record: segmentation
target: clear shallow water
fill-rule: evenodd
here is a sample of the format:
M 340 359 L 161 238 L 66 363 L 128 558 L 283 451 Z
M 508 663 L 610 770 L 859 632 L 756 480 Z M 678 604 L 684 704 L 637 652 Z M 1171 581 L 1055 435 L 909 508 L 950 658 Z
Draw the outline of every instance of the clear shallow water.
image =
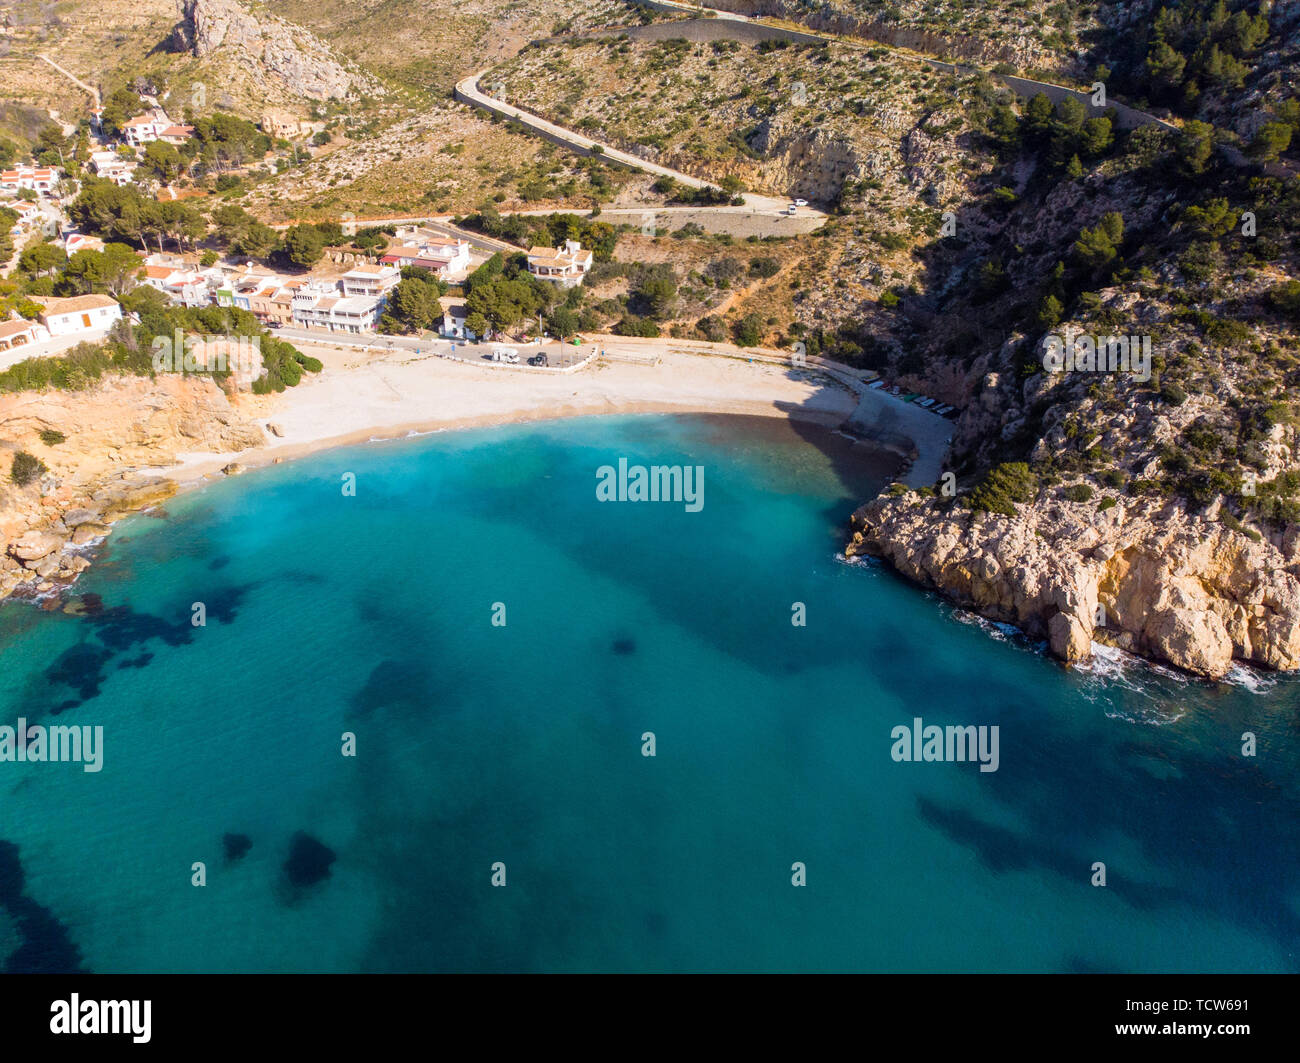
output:
M 825 431 L 750 418 L 622 417 L 489 429 L 334 451 L 213 485 L 123 524 L 78 590 L 102 596 L 104 612 L 85 619 L 13 605 L 0 610 L 0 720 L 103 725 L 105 767 L 0 763 L 0 959 L 16 969 L 85 967 L 97 971 L 639 970 L 1295 971 L 1300 927 L 1300 835 L 1294 786 L 1300 766 L 1300 688 L 1289 679 L 1210 685 L 1111 660 L 1086 673 L 1064 671 L 1023 640 L 963 615 L 876 565 L 837 560 L 844 518 L 893 473 L 888 459 Z M 917 716 L 929 723 L 1000 725 L 1000 768 L 892 762 L 890 729 Z M 595 501 L 595 469 L 618 460 L 705 466 L 704 508 Z M 336 854 L 326 879 L 295 888 L 283 867 L 299 830 Z M 249 836 L 248 854 L 228 863 L 221 840 L 228 831 Z M 1089 885 L 1093 861 L 1107 863 L 1107 888 Z M 1258 757 L 1239 755 L 1245 730 L 1258 735 Z M 490 887 L 493 862 L 507 864 L 507 888 Z M 790 625 L 792 602 L 807 604 L 807 628 Z M 207 886 L 190 886 L 192 862 L 207 863 Z M 358 756 L 340 756 L 342 732 L 356 733 Z M 194 601 L 207 604 L 208 626 L 190 627 Z M 656 733 L 657 757 L 641 756 L 642 732 Z M 793 862 L 807 864 L 807 887 L 790 885 Z M 342 473 L 356 473 L 357 497 L 341 496 Z M 506 627 L 491 626 L 493 602 L 506 604 Z

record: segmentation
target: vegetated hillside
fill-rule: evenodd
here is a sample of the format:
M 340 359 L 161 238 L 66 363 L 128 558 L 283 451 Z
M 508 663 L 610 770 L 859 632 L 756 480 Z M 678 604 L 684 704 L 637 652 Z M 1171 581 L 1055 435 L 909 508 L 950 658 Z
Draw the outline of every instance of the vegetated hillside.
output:
M 796 23 L 823 32 L 847 34 L 954 59 L 1010 63 L 1019 70 L 1070 71 L 1078 68 L 1090 42 L 1096 39 L 1116 6 L 1097 0 L 857 0 L 717 0 L 717 9 Z M 1127 7 L 1142 9 L 1146 0 L 1138 0 Z
M 802 196 L 823 203 L 835 203 L 872 174 L 903 168 L 898 135 L 912 129 L 929 110 L 952 107 L 954 97 L 941 89 L 942 76 L 932 68 L 884 48 L 788 46 L 784 42 L 692 41 L 682 38 L 653 41 L 609 37 L 597 39 L 576 38 L 529 47 L 513 60 L 493 69 L 482 87 L 512 103 L 651 160 L 718 183 L 730 180 L 755 191 Z
M 730 326 L 752 314 L 761 314 L 764 340 L 775 343 L 811 330 L 849 326 L 839 348 L 845 356 L 862 353 L 858 334 L 880 334 L 882 345 L 898 321 L 890 308 L 908 287 L 919 282 L 925 265 L 910 250 L 935 238 L 944 211 L 955 210 L 976 196 L 997 161 L 984 126 L 1000 96 L 987 76 L 955 76 L 892 49 L 835 44 L 826 47 L 726 41 L 605 39 L 544 44 L 493 70 L 482 85 L 514 103 L 653 160 L 718 183 L 719 187 L 800 196 L 839 213 L 827 227 L 796 243 L 803 253 L 751 292 L 727 302 Z M 717 331 L 710 320 L 701 335 Z
M 529 206 L 594 204 L 611 199 L 633 177 L 630 171 L 576 156 L 449 102 L 433 103 L 419 113 L 347 143 L 329 153 L 259 184 L 240 203 L 271 223 L 292 218 L 337 219 L 347 212 L 359 217 L 467 213 L 496 202 L 528 202 Z
M 90 96 L 37 57 L 44 53 L 92 86 L 114 81 L 144 63 L 150 50 L 166 38 L 176 20 L 175 0 L 105 0 L 95 3 L 73 0 L 55 5 L 32 0 L 15 0 L 4 13 L 11 32 L 0 38 L 0 95 L 6 102 L 57 113 L 62 121 L 74 124 L 89 114 Z M 2 135 L 12 136 L 21 132 L 5 122 Z
M 454 82 L 474 71 L 506 58 L 530 41 L 556 33 L 572 32 L 614 24 L 633 23 L 643 20 L 637 9 L 621 0 L 584 0 L 579 4 L 564 0 L 434 0 L 422 4 L 406 0 L 279 0 L 272 6 L 276 13 L 308 29 L 339 51 L 369 68 L 412 86 L 449 93 Z
M 937 583 L 988 612 L 1047 633 L 1058 612 L 1052 647 L 1064 657 L 1085 656 L 1089 639 L 1099 637 L 1210 674 L 1222 674 L 1233 655 L 1282 668 L 1300 665 L 1300 586 L 1295 527 L 1300 517 L 1300 467 L 1294 386 L 1300 379 L 1300 287 L 1296 281 L 1300 194 L 1300 109 L 1285 71 L 1300 32 L 1300 12 L 1280 9 L 1261 22 L 1256 6 L 1196 1 L 1156 16 L 1138 42 L 1121 35 L 1113 47 L 1114 83 L 1150 101 L 1168 101 L 1182 121 L 1176 133 L 1150 126 L 1116 138 L 1085 120 L 1082 108 L 1052 108 L 1044 98 L 989 113 L 988 135 L 1003 163 L 986 194 L 959 211 L 957 233 L 925 247 L 926 282 L 897 308 L 893 351 L 870 350 L 865 361 L 962 406 L 951 454 L 957 497 L 902 492 L 864 513 L 858 547 L 884 553 L 918 578 Z M 1152 373 L 1044 371 L 1045 337 L 1068 330 L 1089 335 L 1150 337 Z M 1186 529 L 1186 541 L 1171 541 L 1172 528 Z M 1234 115 L 1226 128 L 1204 120 Z

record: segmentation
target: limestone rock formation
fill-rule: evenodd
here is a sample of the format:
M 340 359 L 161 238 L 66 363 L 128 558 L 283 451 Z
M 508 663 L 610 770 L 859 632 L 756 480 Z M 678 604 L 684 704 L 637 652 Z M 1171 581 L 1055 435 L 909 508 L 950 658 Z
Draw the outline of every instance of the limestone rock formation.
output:
M 359 94 L 382 95 L 384 90 L 375 80 L 350 68 L 322 42 L 307 31 L 273 15 L 263 13 L 253 14 L 234 0 L 177 0 L 182 19 L 173 32 L 174 45 L 202 59 L 220 50 L 238 58 L 257 77 L 269 75 L 279 81 L 292 94 L 317 100 L 346 98 Z
M 0 600 L 22 587 L 42 593 L 76 577 L 91 562 L 76 551 L 106 536 L 110 525 L 126 515 L 158 505 L 176 493 L 176 481 L 147 471 L 174 463 L 179 454 L 196 451 L 232 452 L 262 445 L 267 440 L 258 425 L 240 412 L 211 378 L 164 376 L 157 378 L 112 377 L 84 391 L 0 394 L 0 438 L 6 445 L 40 454 L 50 470 L 40 483 L 23 488 L 0 483 Z M 55 447 L 41 443 L 41 431 L 55 429 L 66 438 Z
M 855 513 L 848 555 L 870 554 L 888 559 L 901 573 L 990 618 L 1017 624 L 1032 635 L 1047 639 L 1053 653 L 1069 663 L 1089 658 L 1093 640 L 1158 659 L 1200 676 L 1222 677 L 1237 659 L 1280 671 L 1300 668 L 1300 552 L 1294 539 L 1257 541 L 1207 516 L 1190 515 L 1175 504 L 1146 500 L 1127 501 L 1101 514 L 1085 504 L 1051 502 L 1022 506 L 1016 517 L 976 513 L 940 500 L 909 494 L 878 497 Z

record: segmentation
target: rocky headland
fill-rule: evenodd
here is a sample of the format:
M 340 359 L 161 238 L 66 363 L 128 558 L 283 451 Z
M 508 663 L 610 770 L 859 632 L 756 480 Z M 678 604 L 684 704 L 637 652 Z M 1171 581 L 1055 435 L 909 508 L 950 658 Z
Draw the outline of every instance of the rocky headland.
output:
M 46 469 L 29 484 L 19 487 L 6 476 L 0 484 L 0 598 L 49 594 L 74 579 L 91 564 L 86 550 L 108 534 L 111 525 L 126 515 L 159 505 L 175 493 L 177 482 L 155 472 L 176 462 L 178 454 L 197 451 L 230 452 L 264 444 L 263 430 L 240 411 L 216 384 L 204 377 L 164 378 L 112 377 L 90 389 L 0 395 L 0 466 L 7 470 L 19 450 L 37 457 Z
M 1237 659 L 1274 670 L 1300 668 L 1300 537 L 1293 526 L 1278 542 L 1254 539 L 1215 520 L 1217 513 L 1189 514 L 1178 503 L 1127 499 L 1098 515 L 1093 506 L 1061 501 L 1022 507 L 1016 516 L 974 512 L 945 500 L 911 492 L 872 500 L 854 513 L 848 556 L 882 556 L 910 579 L 933 588 L 986 617 L 1018 625 L 1029 634 L 1047 640 L 1053 654 L 1069 663 L 1089 659 L 1094 641 L 1160 660 L 1200 676 L 1222 677 Z

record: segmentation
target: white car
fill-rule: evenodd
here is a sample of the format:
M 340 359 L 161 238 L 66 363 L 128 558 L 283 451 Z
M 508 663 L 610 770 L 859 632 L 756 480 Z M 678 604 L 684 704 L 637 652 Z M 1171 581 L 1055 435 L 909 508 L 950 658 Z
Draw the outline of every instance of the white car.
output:
M 798 207 L 804 207 L 808 205 L 807 200 L 801 199 L 794 199 L 793 204 Z
M 783 212 L 787 215 L 795 215 L 797 212 L 797 205 L 792 204 Z

